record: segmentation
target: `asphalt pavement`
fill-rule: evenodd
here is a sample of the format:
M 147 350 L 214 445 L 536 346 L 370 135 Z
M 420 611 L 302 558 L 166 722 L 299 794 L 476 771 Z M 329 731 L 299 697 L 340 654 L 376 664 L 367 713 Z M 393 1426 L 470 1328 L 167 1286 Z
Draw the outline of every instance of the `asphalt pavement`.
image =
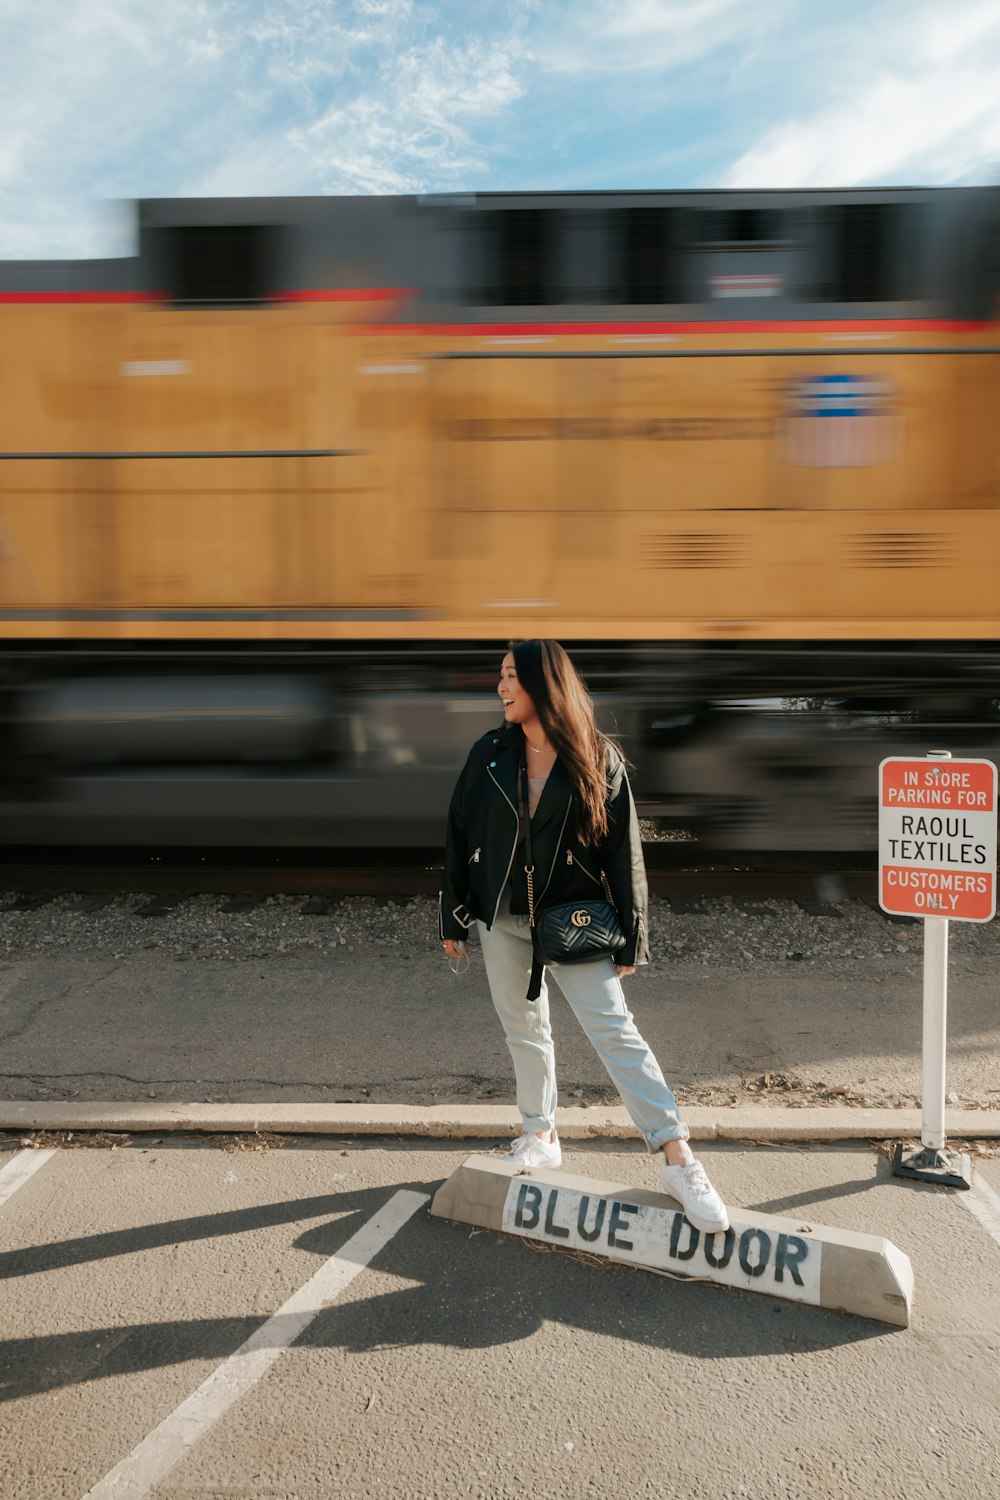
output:
M 706 1144 L 701 1155 L 730 1202 L 891 1238 L 912 1260 L 916 1285 L 911 1327 L 904 1329 L 747 1291 L 676 1280 L 429 1217 L 429 1197 L 472 1148 L 466 1143 L 305 1136 L 279 1147 L 172 1136 L 137 1138 L 131 1147 L 25 1152 L 14 1138 L 0 1145 L 0 1189 L 13 1170 L 23 1177 L 0 1208 L 0 1398 L 6 1403 L 0 1439 L 0 1493 L 12 1500 L 141 1500 L 252 1500 L 428 1500 L 655 1496 L 688 1500 L 854 1500 L 860 1494 L 907 1500 L 915 1495 L 993 1500 L 1000 1380 L 1000 1162 L 980 1162 L 971 1195 L 894 1180 L 885 1153 L 864 1143 L 791 1148 Z M 642 1150 L 602 1142 L 569 1145 L 566 1168 L 595 1178 L 655 1186 L 654 1166 Z
M 23 955 L 0 964 L 2 1071 L 0 1117 L 0 1371 L 0 1492 L 6 1500 L 383 1500 L 664 1497 L 668 1500 L 852 1500 L 861 1494 L 994 1500 L 1000 1379 L 1000 1121 L 995 1066 L 1000 1027 L 992 972 L 961 964 L 953 977 L 949 1021 L 949 1132 L 979 1143 L 971 1193 L 892 1177 L 887 1142 L 919 1133 L 921 991 L 917 954 L 881 963 L 674 965 L 641 971 L 628 985 L 629 1002 L 682 1100 L 701 1157 L 730 1204 L 888 1238 L 912 1261 L 916 1290 L 908 1329 L 747 1291 L 676 1280 L 429 1217 L 431 1195 L 470 1152 L 497 1150 L 516 1128 L 509 1063 L 480 968 L 458 981 L 433 953 L 340 955 L 178 962 L 156 953 Z M 652 1188 L 656 1174 L 567 1007 L 554 1001 L 567 1171 Z
M 376 950 L 183 962 L 157 951 L 26 954 L 0 961 L 0 1098 L 42 1101 L 303 1102 L 438 1105 L 506 1102 L 513 1096 L 510 1062 L 478 954 L 462 979 L 450 974 L 435 944 L 407 954 Z M 871 962 L 850 958 L 812 963 L 705 964 L 692 958 L 643 968 L 625 983 L 628 1002 L 681 1101 L 722 1106 L 828 1104 L 913 1105 L 921 1095 L 921 956 L 918 951 Z M 951 969 L 948 1025 L 948 1087 L 960 1108 L 1000 1108 L 996 1060 L 1000 1044 L 996 973 L 991 960 L 970 964 L 959 953 Z M 615 1098 L 602 1066 L 560 995 L 552 1003 L 562 1103 L 597 1105 Z

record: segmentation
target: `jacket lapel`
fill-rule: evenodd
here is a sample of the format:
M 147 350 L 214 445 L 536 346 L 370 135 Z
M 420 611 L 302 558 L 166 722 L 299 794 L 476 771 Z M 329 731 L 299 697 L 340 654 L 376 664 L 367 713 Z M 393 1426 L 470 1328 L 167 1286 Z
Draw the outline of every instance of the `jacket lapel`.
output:
M 547 779 L 532 823 L 532 832 L 542 829 L 549 821 L 557 816 L 561 819 L 565 812 L 567 801 L 571 799 L 573 792 L 573 785 L 560 760 L 557 758 Z
M 520 729 L 510 726 L 501 732 L 495 766 L 492 773 L 500 787 L 516 808 L 518 803 L 521 751 L 523 737 Z M 551 820 L 557 817 L 561 820 L 573 793 L 573 784 L 561 761 L 557 758 L 547 779 L 532 824 L 532 832 L 540 831 Z
M 491 767 L 492 775 L 512 806 L 516 809 L 518 805 L 518 774 L 519 770 L 520 734 L 513 734 L 508 728 L 501 733 L 496 755 L 489 758 L 496 763 Z

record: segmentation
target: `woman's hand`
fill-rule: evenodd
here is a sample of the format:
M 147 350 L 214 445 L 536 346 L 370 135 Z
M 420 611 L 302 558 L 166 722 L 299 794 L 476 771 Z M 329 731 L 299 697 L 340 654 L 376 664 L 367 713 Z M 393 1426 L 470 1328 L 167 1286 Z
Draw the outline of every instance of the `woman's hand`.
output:
M 636 974 L 636 965 L 621 965 L 615 964 L 615 970 L 617 977 L 621 978 Z
M 445 955 L 449 958 L 461 958 L 467 956 L 468 952 L 468 945 L 465 941 L 443 940 L 443 947 Z

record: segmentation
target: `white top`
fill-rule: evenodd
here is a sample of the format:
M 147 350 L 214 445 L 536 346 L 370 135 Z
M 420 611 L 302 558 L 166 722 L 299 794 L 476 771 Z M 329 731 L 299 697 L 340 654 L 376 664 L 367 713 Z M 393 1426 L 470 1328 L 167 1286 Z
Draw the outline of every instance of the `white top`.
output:
M 534 816 L 548 777 L 548 775 L 534 777 L 528 776 L 528 808 L 529 818 Z

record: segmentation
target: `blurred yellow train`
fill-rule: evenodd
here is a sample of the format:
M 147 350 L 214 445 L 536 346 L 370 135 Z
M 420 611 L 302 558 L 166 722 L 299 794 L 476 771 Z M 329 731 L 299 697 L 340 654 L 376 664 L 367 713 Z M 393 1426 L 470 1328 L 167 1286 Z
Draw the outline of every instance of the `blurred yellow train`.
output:
M 643 812 L 728 847 L 864 847 L 873 836 L 874 770 L 886 746 L 992 752 L 1000 725 L 1000 194 L 972 189 L 810 193 L 546 194 L 433 198 L 148 201 L 138 205 L 137 254 L 118 261 L 0 264 L 0 835 L 16 843 L 406 844 L 435 842 L 454 767 L 475 731 L 496 721 L 490 695 L 499 646 L 511 635 L 550 635 L 575 647 L 607 719 L 627 743 Z

